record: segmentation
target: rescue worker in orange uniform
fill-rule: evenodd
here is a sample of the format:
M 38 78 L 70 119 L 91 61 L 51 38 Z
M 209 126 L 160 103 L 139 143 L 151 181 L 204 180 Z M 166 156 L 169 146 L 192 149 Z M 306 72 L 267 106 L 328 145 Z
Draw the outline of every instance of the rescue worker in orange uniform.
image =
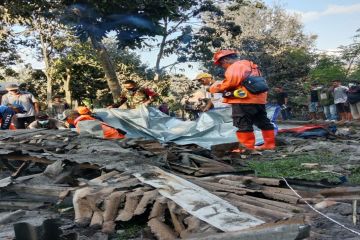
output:
M 232 104 L 232 111 L 233 125 L 239 129 L 236 134 L 239 142 L 246 149 L 240 148 L 233 151 L 235 152 L 244 152 L 247 150 L 270 150 L 275 148 L 275 138 L 274 127 L 267 116 L 265 105 L 267 101 L 267 92 L 256 94 L 250 93 L 242 84 L 245 79 L 250 76 L 260 76 L 260 72 L 257 65 L 248 60 L 240 60 L 240 59 L 236 51 L 230 50 L 220 50 L 214 54 L 214 64 L 218 65 L 225 69 L 225 78 L 221 83 L 212 85 L 209 90 L 212 93 L 232 91 L 239 89 L 242 94 L 241 98 L 233 96 L 228 98 L 224 98 L 224 103 Z M 255 147 L 255 138 L 253 126 L 254 125 L 261 129 L 264 141 L 263 145 L 259 147 Z
M 100 123 L 103 134 L 104 139 L 121 139 L 125 138 L 126 133 L 120 130 L 110 126 L 108 124 L 99 121 Z M 79 122 L 92 120 L 93 121 L 98 121 L 98 120 L 89 115 L 81 115 L 76 111 L 73 110 L 71 111 L 66 112 L 66 121 L 74 124 L 78 131 L 79 133 L 81 129 L 79 127 Z
M 103 119 L 97 115 L 98 114 L 92 112 L 88 107 L 84 106 L 80 106 L 77 108 L 77 112 L 81 115 L 88 115 L 102 122 L 103 122 Z

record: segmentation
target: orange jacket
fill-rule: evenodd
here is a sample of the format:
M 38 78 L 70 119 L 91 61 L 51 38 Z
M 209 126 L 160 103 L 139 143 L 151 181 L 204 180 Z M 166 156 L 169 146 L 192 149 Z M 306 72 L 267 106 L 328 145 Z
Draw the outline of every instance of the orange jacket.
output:
M 212 93 L 222 92 L 226 91 L 235 90 L 241 87 L 241 84 L 246 78 L 251 71 L 251 76 L 259 76 L 258 66 L 252 62 L 247 60 L 241 60 L 237 61 L 228 67 L 225 73 L 225 79 L 221 83 L 212 85 L 209 90 L 211 94 Z M 258 94 L 253 94 L 249 92 L 243 87 L 244 90 L 247 91 L 247 98 L 223 98 L 223 103 L 236 104 L 266 104 L 267 98 L 267 92 Z
M 118 130 L 110 126 L 105 123 L 101 122 L 101 126 L 103 131 L 104 138 L 107 139 L 122 139 L 126 136 L 118 132 Z M 78 122 L 82 121 L 93 120 L 97 120 L 89 115 L 82 115 L 80 116 L 74 120 L 74 123 L 77 128 L 77 126 Z M 78 130 L 79 132 L 79 129 Z

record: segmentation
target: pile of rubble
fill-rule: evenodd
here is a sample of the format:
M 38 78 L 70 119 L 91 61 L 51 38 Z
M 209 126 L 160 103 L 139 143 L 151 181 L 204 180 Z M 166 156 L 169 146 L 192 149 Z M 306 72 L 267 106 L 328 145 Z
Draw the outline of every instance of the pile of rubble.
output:
M 307 216 L 313 212 L 306 206 L 305 201 L 321 206 L 332 201 L 358 200 L 360 189 L 355 187 L 321 189 L 325 186 L 305 184 L 289 180 L 301 198 L 280 179 L 260 178 L 239 172 L 208 151 L 195 146 L 162 145 L 155 141 L 136 139 L 125 139 L 121 141 L 113 141 L 94 138 L 89 135 L 82 135 L 66 130 L 61 131 L 43 130 L 5 131 L 1 134 L 0 151 L 1 177 L 0 184 L 0 239 L 99 239 L 112 239 L 125 223 L 140 223 L 146 225 L 140 239 L 305 239 L 310 233 Z

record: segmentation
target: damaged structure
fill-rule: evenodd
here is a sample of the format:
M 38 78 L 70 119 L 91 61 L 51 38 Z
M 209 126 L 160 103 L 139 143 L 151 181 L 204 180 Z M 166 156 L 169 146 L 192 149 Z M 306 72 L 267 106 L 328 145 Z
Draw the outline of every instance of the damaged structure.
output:
M 193 145 L 180 146 L 174 143 L 162 144 L 154 140 L 138 139 L 126 139 L 119 141 L 104 140 L 85 134 L 80 135 L 69 130 L 50 130 L 38 129 L 33 130 L 3 131 L 1 135 L 0 154 L 1 173 L 0 188 L 0 239 L 115 239 L 125 225 L 135 223 L 142 226 L 140 239 L 284 239 L 307 239 L 310 235 L 309 217 L 313 212 L 306 203 L 313 204 L 319 208 L 330 205 L 335 201 L 357 201 L 360 197 L 360 187 L 345 187 L 331 188 L 325 185 L 299 181 L 256 177 L 254 172 L 248 170 L 240 171 L 223 160 L 217 153 L 219 148 L 224 149 L 225 145 L 213 146 L 212 151 Z M 350 214 L 356 223 L 357 217 L 357 209 L 355 203 Z M 289 189 L 287 183 L 296 190 Z

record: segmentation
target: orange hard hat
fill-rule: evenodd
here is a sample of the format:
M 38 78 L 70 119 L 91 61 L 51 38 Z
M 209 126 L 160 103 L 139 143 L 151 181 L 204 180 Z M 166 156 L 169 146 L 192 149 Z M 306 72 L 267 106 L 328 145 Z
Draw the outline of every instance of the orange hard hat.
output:
M 84 115 L 92 113 L 91 112 L 89 108 L 85 106 L 81 106 L 77 108 L 77 111 L 80 115 Z
M 221 50 L 217 51 L 214 55 L 214 59 L 213 57 L 214 63 L 215 65 L 219 65 L 220 63 L 220 59 L 226 56 L 233 54 L 237 54 L 237 52 L 236 51 L 227 49 L 228 50 Z

